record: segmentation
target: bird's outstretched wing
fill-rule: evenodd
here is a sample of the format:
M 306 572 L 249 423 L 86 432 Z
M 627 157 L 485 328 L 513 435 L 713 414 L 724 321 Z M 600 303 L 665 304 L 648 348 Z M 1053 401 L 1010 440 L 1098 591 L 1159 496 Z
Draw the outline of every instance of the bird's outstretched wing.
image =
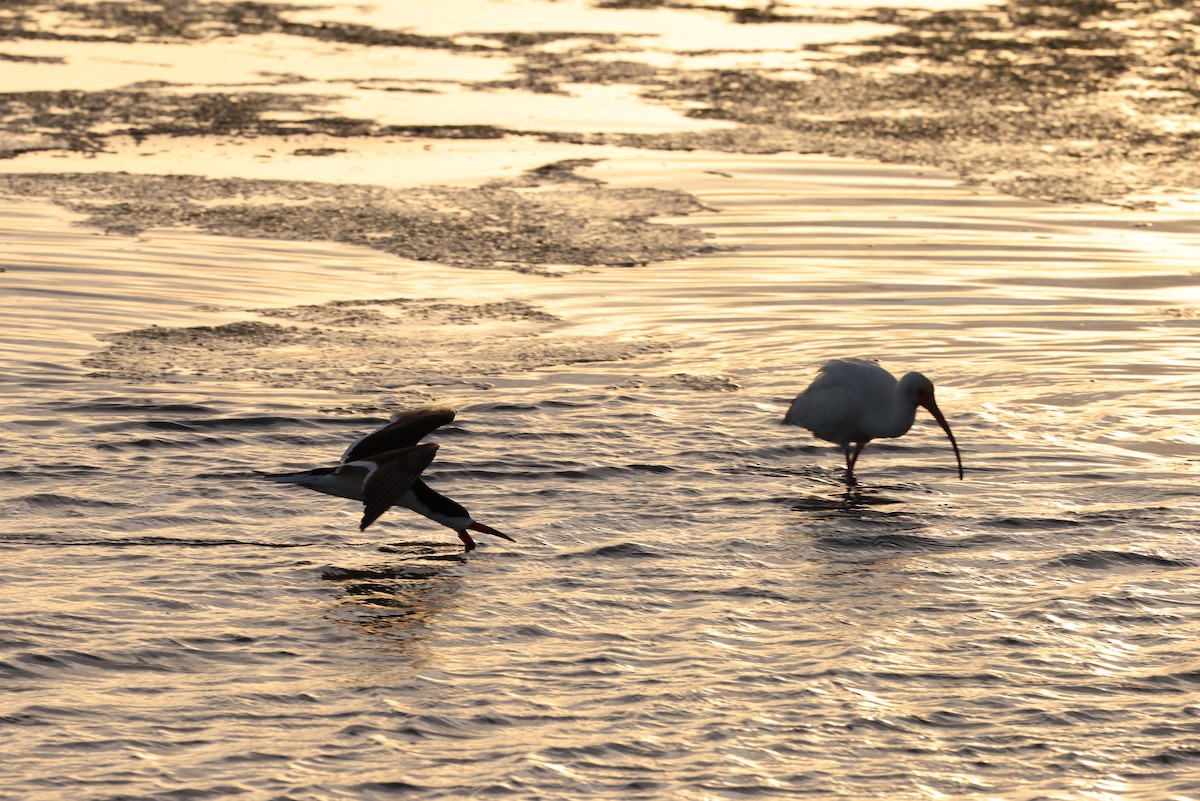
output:
M 369 458 L 379 454 L 415 445 L 431 432 L 453 420 L 457 411 L 449 407 L 422 407 L 393 415 L 390 422 L 383 427 L 358 439 L 349 446 L 341 458 L 342 463 Z
M 401 496 L 418 478 L 422 472 L 433 460 L 438 448 L 436 443 L 411 446 L 383 453 L 354 463 L 368 465 L 368 472 L 363 482 L 363 495 L 364 511 L 359 530 L 364 530 L 399 500 Z

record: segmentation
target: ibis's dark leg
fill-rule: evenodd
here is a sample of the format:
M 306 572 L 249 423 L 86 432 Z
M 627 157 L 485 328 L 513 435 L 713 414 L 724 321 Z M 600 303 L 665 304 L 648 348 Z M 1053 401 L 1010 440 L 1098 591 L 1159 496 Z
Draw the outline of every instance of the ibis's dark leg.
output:
M 854 474 L 854 467 L 858 458 L 867 442 L 860 442 L 855 444 L 853 451 L 847 446 L 845 450 L 847 461 L 847 475 L 846 479 L 849 486 L 853 486 L 857 485 L 857 480 Z

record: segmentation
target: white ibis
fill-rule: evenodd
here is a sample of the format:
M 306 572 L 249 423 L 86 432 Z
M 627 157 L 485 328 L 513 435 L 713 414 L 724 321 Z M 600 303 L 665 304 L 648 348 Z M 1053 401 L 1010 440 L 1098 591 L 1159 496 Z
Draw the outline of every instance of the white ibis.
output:
M 468 531 L 483 532 L 511 541 L 512 537 L 474 520 L 463 506 L 432 489 L 420 478 L 420 474 L 432 461 L 438 448 L 437 443 L 418 444 L 423 437 L 454 419 L 456 410 L 446 407 L 424 407 L 393 415 L 389 424 L 358 439 L 347 448 L 338 465 L 296 473 L 264 475 L 268 480 L 299 485 L 322 493 L 364 502 L 364 511 L 359 530 L 364 530 L 392 506 L 403 506 L 456 531 L 468 552 L 476 547 Z
M 922 406 L 930 412 L 949 438 L 958 463 L 959 478 L 964 477 L 961 458 L 955 438 L 935 399 L 933 383 L 921 373 L 909 372 L 898 381 L 875 362 L 856 358 L 831 360 L 822 366 L 811 385 L 797 396 L 783 419 L 783 423 L 801 426 L 818 438 L 841 445 L 846 459 L 846 480 L 848 485 L 855 486 L 854 466 L 863 448 L 871 439 L 900 437 L 909 431 L 914 421 L 917 406 Z

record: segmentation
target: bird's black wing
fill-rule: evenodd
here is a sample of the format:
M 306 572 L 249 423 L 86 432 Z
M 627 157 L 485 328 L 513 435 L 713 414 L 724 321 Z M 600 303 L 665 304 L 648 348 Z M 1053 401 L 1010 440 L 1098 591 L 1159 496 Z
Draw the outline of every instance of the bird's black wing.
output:
M 363 484 L 364 513 L 360 525 L 360 530 L 364 530 L 399 500 L 405 491 L 410 488 L 424 470 L 433 460 L 438 448 L 436 443 L 411 446 L 384 453 L 360 462 L 371 466 Z
M 350 445 L 340 459 L 343 463 L 369 458 L 382 453 L 414 445 L 434 430 L 450 422 L 455 418 L 456 410 L 449 407 L 422 407 L 393 415 L 389 424 L 360 438 Z

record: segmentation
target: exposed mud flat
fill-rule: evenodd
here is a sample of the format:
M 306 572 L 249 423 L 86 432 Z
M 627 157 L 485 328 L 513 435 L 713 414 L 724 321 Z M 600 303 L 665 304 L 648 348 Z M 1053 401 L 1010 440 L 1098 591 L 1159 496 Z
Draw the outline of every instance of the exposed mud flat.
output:
M 288 321 L 282 324 L 255 318 L 216 326 L 172 327 L 157 326 L 104 336 L 110 345 L 84 362 L 93 377 L 136 382 L 212 379 L 254 382 L 269 386 L 327 390 L 360 394 L 399 393 L 410 401 L 422 395 L 421 387 L 479 382 L 480 378 L 578 363 L 624 360 L 669 349 L 667 343 L 553 334 L 559 321 L 552 315 L 516 300 L 473 305 L 426 299 L 396 298 L 366 301 L 337 301 L 319 305 L 253 310 L 258 316 Z
M 699 229 L 648 222 L 651 216 L 683 216 L 705 207 L 687 193 L 647 188 L 608 188 L 595 181 L 562 179 L 563 170 L 550 165 L 512 188 L 501 184 L 472 188 L 428 187 L 402 190 L 359 185 L 119 174 L 0 174 L 0 191 L 50 200 L 87 215 L 87 223 L 112 233 L 135 234 L 150 228 L 193 228 L 216 234 L 284 240 L 330 241 L 363 246 L 407 258 L 475 268 L 503 267 L 525 272 L 542 272 L 565 265 L 633 265 L 688 256 L 704 248 L 705 234 Z
M 1196 89 L 1192 77 L 1200 59 L 1191 44 L 1200 32 L 1200 13 L 1193 7 L 1155 2 L 1101 3 L 1060 0 L 1053 2 L 1012 2 L 982 10 L 930 12 L 896 10 L 889 19 L 908 28 L 903 33 L 862 43 L 860 51 L 813 70 L 812 80 L 784 80 L 745 71 L 721 71 L 685 77 L 661 96 L 703 102 L 710 108 L 702 113 L 755 125 L 778 126 L 802 138 L 791 146 L 827 153 L 933 165 L 956 171 L 971 181 L 987 180 L 1006 193 L 1050 200 L 1116 200 L 1151 189 L 1200 186 L 1200 159 L 1195 136 Z M 695 145 L 709 138 L 703 134 L 689 137 Z M 719 139 L 705 146 L 721 147 Z
M 285 15 L 304 6 L 250 2 L 231 3 L 166 0 L 162 2 L 75 2 L 49 3 L 25 0 L 0 9 L 0 17 L 13 33 L 33 38 L 72 41 L 131 41 L 141 38 L 178 38 L 192 40 L 222 36 L 280 33 L 331 41 L 370 45 L 439 47 L 457 47 L 450 39 L 416 35 L 399 31 L 383 31 L 366 26 L 347 24 L 308 24 L 291 21 Z
M 330 106 L 337 89 L 296 73 L 257 76 L 257 88 L 130 86 L 108 91 L 19 92 L 0 94 L 1 149 L 10 157 L 39 149 L 102 152 L 119 136 L 205 135 L 495 138 L 515 131 L 561 142 L 602 143 L 644 148 L 817 152 L 937 166 L 1017 195 L 1052 200 L 1082 200 L 1150 204 L 1163 189 L 1200 187 L 1200 155 L 1196 151 L 1193 117 L 1198 97 L 1190 77 L 1200 66 L 1192 43 L 1200 31 L 1200 12 L 1190 6 L 1141 0 L 1119 3 L 1015 0 L 1003 5 L 966 10 L 870 9 L 819 15 L 776 3 L 765 9 L 649 1 L 603 4 L 614 12 L 613 31 L 467 31 L 438 35 L 338 21 L 311 21 L 321 10 L 303 6 L 172 2 L 79 4 L 21 3 L 0 12 L 0 23 L 9 42 L 197 42 L 229 37 L 280 36 L 366 47 L 390 47 L 507 59 L 514 65 L 509 78 L 460 82 L 469 93 L 569 94 L 585 86 L 623 86 L 700 119 L 737 124 L 731 127 L 657 132 L 572 131 L 507 124 L 446 125 L 432 119 L 411 126 L 341 113 Z M 870 23 L 892 26 L 897 33 L 841 45 L 809 43 L 779 69 L 703 68 L 692 66 L 723 51 L 676 53 L 668 64 L 654 58 L 632 32 L 619 30 L 619 10 L 634 8 L 679 14 L 681 22 L 703 15 L 724 14 L 743 27 Z M 29 70 L 61 63 L 62 55 L 12 51 L 6 56 Z M 398 84 L 387 90 L 432 91 Z

